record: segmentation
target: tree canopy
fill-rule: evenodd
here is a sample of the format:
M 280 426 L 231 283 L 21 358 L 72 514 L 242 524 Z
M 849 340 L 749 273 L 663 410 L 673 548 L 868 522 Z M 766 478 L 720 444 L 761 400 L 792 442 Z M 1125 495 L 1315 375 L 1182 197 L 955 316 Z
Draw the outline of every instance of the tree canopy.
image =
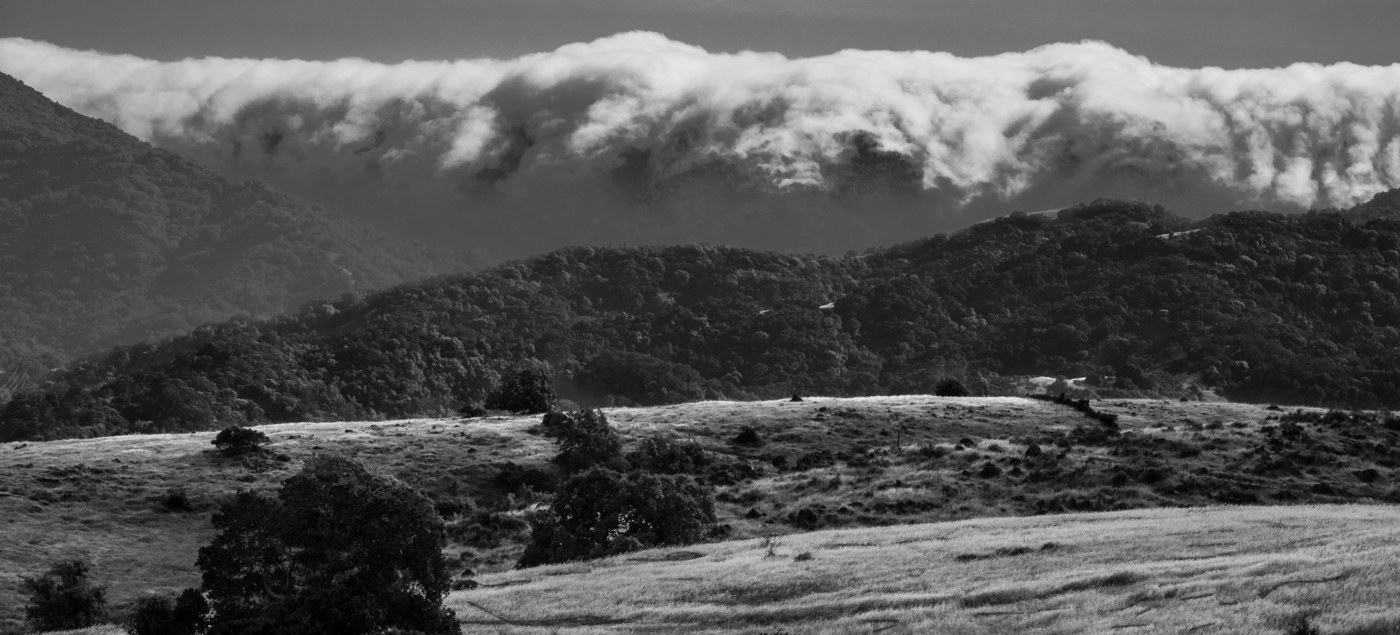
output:
M 652 404 L 704 398 L 754 399 L 809 394 L 844 396 L 933 392 L 941 381 L 952 378 L 977 395 L 1009 375 L 1093 376 L 1102 395 L 1185 396 L 1190 385 L 1216 390 L 1233 399 L 1304 405 L 1400 406 L 1400 328 L 1400 222 L 1392 212 L 1357 219 L 1356 210 L 1292 215 L 1237 211 L 1195 223 L 1140 202 L 1098 201 L 1048 216 L 1017 214 L 947 234 L 845 257 L 790 255 L 702 245 L 623 248 L 569 248 L 475 273 L 407 284 L 371 294 L 348 295 L 267 320 L 234 319 L 159 342 L 126 346 L 65 366 L 34 391 L 17 394 L 0 412 L 0 440 L 215 428 L 261 422 L 453 414 L 464 403 L 483 403 L 507 371 L 531 360 L 549 364 L 559 396 L 586 406 Z
M 275 498 L 248 491 L 240 492 L 213 516 L 216 538 L 200 550 L 197 563 L 203 574 L 203 586 L 215 615 L 211 633 L 274 635 L 300 633 L 346 634 L 377 633 L 389 628 L 426 633 L 457 633 L 458 627 L 451 611 L 441 607 L 451 581 L 441 551 L 444 534 L 442 521 L 428 497 L 396 480 L 373 473 L 350 459 L 319 455 L 309 460 L 303 470 L 283 483 Z

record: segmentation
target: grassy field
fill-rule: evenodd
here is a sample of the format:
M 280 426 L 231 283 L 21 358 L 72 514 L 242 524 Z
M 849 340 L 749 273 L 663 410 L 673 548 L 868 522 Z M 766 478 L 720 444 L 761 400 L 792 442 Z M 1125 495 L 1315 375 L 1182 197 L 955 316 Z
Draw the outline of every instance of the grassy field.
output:
M 482 588 L 453 594 L 449 600 L 468 632 L 495 633 L 942 633 L 1287 633 L 1303 616 L 1324 633 L 1356 635 L 1400 632 L 1400 509 L 1386 506 L 1309 506 L 1285 507 L 1222 507 L 1148 510 L 972 520 L 871 529 L 829 530 L 785 536 L 778 541 L 744 540 L 482 576 Z
M 1119 415 L 1120 433 L 1110 433 L 1072 408 L 1030 399 L 905 396 L 851 399 L 809 398 L 802 402 L 710 402 L 653 408 L 607 410 L 609 419 L 629 443 L 653 433 L 691 439 L 718 458 L 705 478 L 716 485 L 719 515 L 732 541 L 834 528 L 882 527 L 917 523 L 1034 516 L 1058 519 L 1069 513 L 1238 503 L 1264 505 L 1398 501 L 1393 452 L 1400 435 L 1380 418 L 1310 411 L 1291 413 L 1242 404 L 1117 400 L 1095 401 L 1094 408 Z M 208 517 L 222 498 L 241 488 L 270 490 L 316 452 L 343 452 L 439 497 L 473 499 L 478 511 L 448 520 L 453 566 L 491 575 L 510 571 L 528 535 L 521 511 L 547 499 L 544 493 L 502 486 L 496 478 L 505 464 L 545 469 L 554 451 L 533 417 L 490 417 L 482 419 L 262 425 L 278 458 L 228 459 L 213 452 L 212 433 L 136 436 L 0 445 L 0 630 L 16 628 L 21 615 L 18 577 L 39 573 L 58 558 L 86 557 L 120 612 L 147 593 L 171 593 L 199 583 L 194 557 L 211 536 Z M 743 426 L 754 427 L 763 441 L 755 447 L 731 443 Z

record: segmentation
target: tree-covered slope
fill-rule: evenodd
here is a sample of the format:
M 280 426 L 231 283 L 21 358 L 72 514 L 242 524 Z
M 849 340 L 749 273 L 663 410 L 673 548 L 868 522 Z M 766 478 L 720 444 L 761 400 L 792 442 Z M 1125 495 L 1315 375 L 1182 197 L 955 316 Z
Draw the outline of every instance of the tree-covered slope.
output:
M 957 377 L 975 391 L 1009 389 L 1000 377 L 1019 374 L 1087 376 L 1101 394 L 1191 394 L 1194 386 L 1212 387 L 1230 398 L 1300 404 L 1400 405 L 1400 371 L 1393 362 L 1400 345 L 1400 223 L 1387 213 L 1358 224 L 1335 212 L 1291 216 L 1249 211 L 1217 216 L 1195 225 L 1144 203 L 1100 201 L 1049 215 L 1017 214 L 960 231 L 848 257 L 790 255 L 697 245 L 611 249 L 570 248 L 483 271 L 346 296 L 265 321 L 238 319 L 157 343 L 122 347 L 58 371 L 39 392 L 18 396 L 0 412 L 0 438 L 12 439 L 206 428 L 225 423 L 441 413 L 484 396 L 503 368 L 532 358 L 550 363 L 562 394 L 584 403 L 664 403 L 691 399 L 929 392 L 940 378 Z
M 12 77 L 0 75 L 0 373 L 28 364 L 51 366 L 73 355 L 189 330 L 198 324 L 242 314 L 266 316 L 292 309 L 308 299 L 385 286 L 440 273 L 464 271 L 470 262 L 461 255 L 427 249 L 347 221 L 273 191 L 257 182 L 234 183 L 176 155 L 154 148 L 101 121 L 85 117 L 56 104 Z

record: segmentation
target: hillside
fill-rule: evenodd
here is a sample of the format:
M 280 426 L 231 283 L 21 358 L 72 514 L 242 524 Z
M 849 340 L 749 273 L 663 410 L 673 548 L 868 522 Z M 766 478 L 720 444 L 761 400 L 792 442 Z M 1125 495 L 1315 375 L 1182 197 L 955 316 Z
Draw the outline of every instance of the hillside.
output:
M 111 125 L 78 114 L 51 101 L 12 77 L 0 74 L 0 387 L 16 372 L 38 379 L 39 371 L 96 350 L 185 332 L 200 324 L 241 315 L 268 316 L 294 309 L 306 300 L 370 290 L 437 274 L 467 270 L 473 261 L 461 254 L 419 246 L 346 220 L 276 192 L 257 182 L 234 183 L 196 164 L 142 142 Z
M 811 397 L 804 401 L 708 402 L 649 408 L 613 408 L 605 411 L 629 447 L 654 434 L 692 440 L 708 452 L 713 463 L 700 477 L 716 487 L 717 513 L 730 541 L 805 531 L 1097 511 L 1231 504 L 1279 505 L 1400 502 L 1395 446 L 1400 442 L 1400 422 L 1372 413 L 1282 411 L 1244 404 L 1133 400 L 1096 401 L 1095 409 L 1119 415 L 1117 432 L 1068 407 L 1034 399 L 902 396 L 850 399 Z M 258 428 L 272 438 L 272 455 L 245 460 L 222 458 L 209 445 L 214 433 L 162 434 L 0 444 L 0 514 L 8 539 L 0 542 L 0 596 L 0 625 L 17 619 L 16 579 L 61 557 L 81 556 L 92 560 L 96 579 L 109 583 L 118 608 L 149 592 L 173 592 L 197 582 L 194 553 L 213 536 L 208 517 L 222 499 L 240 488 L 271 489 L 316 452 L 343 452 L 425 491 L 440 502 L 468 501 L 467 511 L 447 518 L 448 550 L 457 571 L 500 572 L 511 570 L 529 535 L 522 511 L 547 499 L 557 481 L 548 462 L 556 450 L 539 432 L 539 417 L 276 424 Z M 754 427 L 763 442 L 756 447 L 731 443 L 743 426 Z
M 1400 554 L 1400 512 L 1393 507 L 1328 505 L 1266 508 L 1226 507 L 1117 512 L 1014 519 L 986 519 L 874 529 L 823 531 L 768 540 L 734 541 L 679 550 L 641 552 L 604 560 L 482 576 L 482 588 L 453 594 L 448 600 L 468 633 L 650 633 L 661 632 L 767 634 L 923 633 L 992 634 L 1222 633 L 1258 635 L 1299 632 L 1299 616 L 1328 635 L 1384 635 L 1400 631 L 1400 613 L 1393 596 L 1400 574 L 1392 564 Z
M 486 396 L 502 370 L 532 359 L 551 365 L 560 394 L 585 405 L 663 404 L 700 399 L 770 399 L 795 393 L 849 396 L 930 392 L 944 378 L 957 378 L 975 394 L 1021 394 L 1011 377 L 1022 375 L 1085 377 L 1083 396 L 1208 398 L 1213 391 L 1234 400 L 1309 405 L 1400 407 L 1400 371 L 1392 361 L 1400 346 L 1400 222 L 1391 212 L 1353 223 L 1344 213 L 1276 214 L 1240 211 L 1194 223 L 1143 202 L 1098 201 L 1054 213 L 1012 216 L 892 247 L 839 257 L 781 254 L 702 245 L 562 250 L 486 270 L 321 302 L 271 320 L 232 320 L 159 343 L 123 347 L 60 370 L 37 392 L 18 396 L 0 411 L 0 440 L 207 429 L 228 423 L 441 415 Z

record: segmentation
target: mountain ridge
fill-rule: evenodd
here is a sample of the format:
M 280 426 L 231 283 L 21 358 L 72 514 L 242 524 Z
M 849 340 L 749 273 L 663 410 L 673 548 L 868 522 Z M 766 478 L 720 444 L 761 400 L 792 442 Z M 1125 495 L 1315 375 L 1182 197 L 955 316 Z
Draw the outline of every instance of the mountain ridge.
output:
M 1046 216 L 1015 214 L 960 231 L 840 258 L 699 245 L 617 248 L 568 248 L 471 274 L 449 276 L 316 303 L 269 320 L 231 320 L 160 342 L 124 347 L 69 365 L 36 392 L 17 396 L 0 413 L 0 440 L 211 428 L 222 424 L 449 414 L 461 405 L 482 401 L 504 371 L 524 362 L 552 367 L 561 395 L 585 405 L 646 405 L 705 399 L 752 399 L 807 394 L 838 396 L 929 393 L 944 379 L 956 378 L 976 394 L 1020 394 L 1016 375 L 1086 377 L 1085 396 L 1207 398 L 1210 391 L 1243 401 L 1362 407 L 1400 406 L 1400 374 L 1390 362 L 1400 343 L 1400 242 L 1400 221 L 1388 217 L 1353 223 L 1340 214 L 1323 212 L 1294 216 L 1249 211 L 1221 215 L 1196 224 L 1143 202 L 1099 200 Z
M 340 218 L 253 181 L 232 182 L 202 166 L 145 143 L 107 123 L 75 113 L 7 75 L 0 77 L 0 317 L 0 369 L 47 368 L 80 354 L 186 331 L 200 324 L 243 314 L 269 316 L 295 307 L 302 302 L 470 268 L 479 264 L 471 255 L 420 246 Z

